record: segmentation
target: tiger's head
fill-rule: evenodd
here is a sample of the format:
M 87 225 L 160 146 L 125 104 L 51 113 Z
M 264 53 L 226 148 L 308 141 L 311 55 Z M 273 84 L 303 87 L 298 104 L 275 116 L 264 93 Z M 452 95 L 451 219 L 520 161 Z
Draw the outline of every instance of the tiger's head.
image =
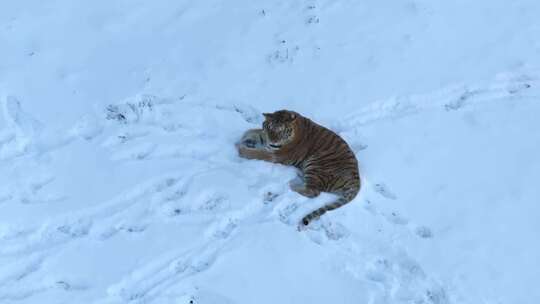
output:
M 272 113 L 263 113 L 265 120 L 263 123 L 263 130 L 267 133 L 269 141 L 269 146 L 274 149 L 278 149 L 287 144 L 291 142 L 294 138 L 296 130 L 295 124 L 296 124 L 298 120 L 299 114 L 295 112 L 286 110 L 282 110 Z

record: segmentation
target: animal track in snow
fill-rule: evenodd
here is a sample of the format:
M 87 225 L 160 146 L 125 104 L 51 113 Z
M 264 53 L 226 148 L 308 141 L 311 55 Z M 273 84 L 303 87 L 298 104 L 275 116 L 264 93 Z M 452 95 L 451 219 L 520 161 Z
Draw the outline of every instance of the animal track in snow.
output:
M 267 54 L 267 59 L 268 63 L 272 65 L 279 64 L 283 64 L 287 63 L 292 64 L 295 58 L 298 54 L 300 50 L 300 45 L 292 45 L 285 39 L 277 39 L 277 48 L 268 55 Z
M 76 137 L 80 137 L 88 141 L 92 140 L 100 134 L 103 130 L 103 126 L 99 122 L 98 118 L 92 115 L 86 115 L 79 119 L 79 120 L 71 129 L 68 133 L 71 136 Z
M 433 234 L 430 228 L 425 226 L 420 226 L 416 227 L 415 231 L 418 236 L 422 238 L 432 238 L 433 236 Z
M 136 303 L 146 303 L 157 297 L 161 292 L 185 279 L 208 269 L 215 261 L 221 248 L 227 244 L 228 237 L 236 225 L 230 223 L 224 226 L 226 229 L 216 230 L 215 234 L 202 244 L 186 252 L 170 252 L 161 257 L 156 258 L 147 265 L 135 271 L 118 283 L 112 286 L 108 290 L 109 296 L 115 297 L 119 297 L 124 300 Z
M 525 75 L 503 75 L 490 86 L 482 85 L 477 85 L 459 86 L 451 87 L 425 94 L 408 96 L 385 100 L 376 101 L 345 118 L 344 124 L 350 129 L 355 130 L 359 129 L 361 126 L 385 119 L 397 119 L 415 114 L 419 112 L 443 109 L 447 112 L 455 111 L 467 106 L 488 103 L 499 102 L 509 97 L 518 98 L 527 90 L 534 86 L 538 86 L 540 82 L 536 78 Z
M 240 103 L 236 103 L 233 105 L 216 105 L 216 109 L 222 110 L 233 111 L 241 115 L 242 118 L 248 123 L 260 125 L 263 121 L 261 112 L 252 106 L 248 104 Z
M 8 96 L 1 100 L 0 101 L 1 111 L 7 124 L 7 128 L 0 137 L 0 160 L 8 160 L 22 155 L 28 151 L 40 136 L 44 128 L 42 124 L 23 110 L 21 103 L 15 96 Z
M 279 195 L 279 194 L 268 191 L 268 192 L 265 193 L 263 200 L 264 204 L 268 204 L 274 201 Z
M 406 218 L 400 215 L 396 212 L 392 212 L 388 214 L 384 213 L 383 212 L 383 216 L 390 222 L 394 224 L 401 225 L 407 225 L 409 222 Z
M 343 238 L 346 238 L 350 233 L 348 229 L 343 225 L 338 222 L 335 222 L 328 220 L 322 222 L 322 228 L 327 238 L 331 240 L 339 240 Z
M 299 203 L 294 202 L 294 203 L 286 205 L 284 209 L 279 210 L 279 217 L 280 221 L 286 224 L 297 224 L 291 222 L 290 216 L 297 211 L 299 207 L 298 204 Z
M 459 96 L 456 100 L 449 102 L 444 105 L 445 110 L 448 111 L 454 111 L 459 109 L 465 106 L 467 101 L 468 100 L 472 97 L 474 97 L 477 93 L 478 95 L 478 91 L 471 91 L 467 90 Z
M 393 225 L 404 226 L 412 233 L 417 236 L 421 238 L 428 239 L 433 237 L 433 233 L 429 227 L 420 225 L 417 225 L 395 211 L 387 212 L 379 211 L 375 204 L 371 202 L 371 200 L 367 199 L 364 201 L 363 208 L 374 216 L 380 216 L 385 219 L 385 221 Z
M 119 122 L 125 124 L 132 123 L 136 123 L 142 120 L 144 116 L 153 111 L 154 106 L 156 102 L 157 97 L 149 95 L 142 95 L 134 101 L 129 101 L 123 104 L 113 105 L 107 106 L 106 111 L 106 119 Z
M 397 199 L 397 196 L 387 188 L 389 187 L 385 185 L 387 184 L 382 183 L 378 183 L 374 185 L 374 190 L 382 196 L 388 199 L 395 200 Z

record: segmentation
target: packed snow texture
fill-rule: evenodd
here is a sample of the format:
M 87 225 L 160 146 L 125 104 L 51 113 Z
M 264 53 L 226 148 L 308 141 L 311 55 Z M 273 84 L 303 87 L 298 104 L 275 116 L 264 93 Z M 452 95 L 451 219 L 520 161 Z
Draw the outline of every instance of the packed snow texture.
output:
M 535 304 L 540 302 L 540 187 L 540 3 L 536 0 L 446 1 L 410 0 L 186 1 L 119 1 L 26 0 L 0 2 L 0 303 L 183 303 L 209 304 L 296 303 Z M 349 143 L 359 159 L 363 183 L 361 193 L 353 202 L 324 216 L 302 232 L 296 228 L 301 216 L 332 199 L 328 193 L 311 200 L 290 191 L 286 183 L 296 175 L 292 168 L 239 158 L 233 146 L 245 130 L 261 126 L 262 113 L 284 108 L 295 110 L 336 131 Z

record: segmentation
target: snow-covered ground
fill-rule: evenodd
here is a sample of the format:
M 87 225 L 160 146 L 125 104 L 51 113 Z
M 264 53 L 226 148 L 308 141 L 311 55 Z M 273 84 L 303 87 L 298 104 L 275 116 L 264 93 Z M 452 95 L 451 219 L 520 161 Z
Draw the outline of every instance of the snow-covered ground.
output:
M 447 1 L 409 0 L 390 1 L 324 0 L 269 1 L 182 0 L 56 1 L 25 0 L 0 2 L 0 303 L 7 303 L 300 303 L 535 304 L 540 302 L 540 186 L 540 4 L 537 0 Z M 349 205 L 326 215 L 304 232 L 296 231 L 296 224 L 304 213 L 329 200 L 329 194 L 310 200 L 288 190 L 287 181 L 296 175 L 291 168 L 238 158 L 233 146 L 244 130 L 261 125 L 261 112 L 285 108 L 295 110 L 335 130 L 351 144 L 359 159 L 363 181 L 362 193 Z

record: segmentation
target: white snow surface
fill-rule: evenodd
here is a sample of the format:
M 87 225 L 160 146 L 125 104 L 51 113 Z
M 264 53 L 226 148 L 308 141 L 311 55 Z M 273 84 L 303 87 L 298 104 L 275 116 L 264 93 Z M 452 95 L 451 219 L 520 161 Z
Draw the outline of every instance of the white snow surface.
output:
M 192 303 L 209 304 L 297 303 L 540 304 L 540 18 L 540 1 L 319 0 L 271 1 L 178 0 L 54 1 L 25 0 L 0 2 L 0 303 Z M 296 229 L 301 216 L 332 199 L 328 193 L 311 200 L 292 192 L 286 183 L 296 175 L 292 168 L 238 158 L 234 145 L 244 131 L 261 125 L 262 113 L 285 108 L 295 110 L 336 131 L 350 144 L 359 159 L 363 185 L 355 201 L 326 215 L 303 232 Z

